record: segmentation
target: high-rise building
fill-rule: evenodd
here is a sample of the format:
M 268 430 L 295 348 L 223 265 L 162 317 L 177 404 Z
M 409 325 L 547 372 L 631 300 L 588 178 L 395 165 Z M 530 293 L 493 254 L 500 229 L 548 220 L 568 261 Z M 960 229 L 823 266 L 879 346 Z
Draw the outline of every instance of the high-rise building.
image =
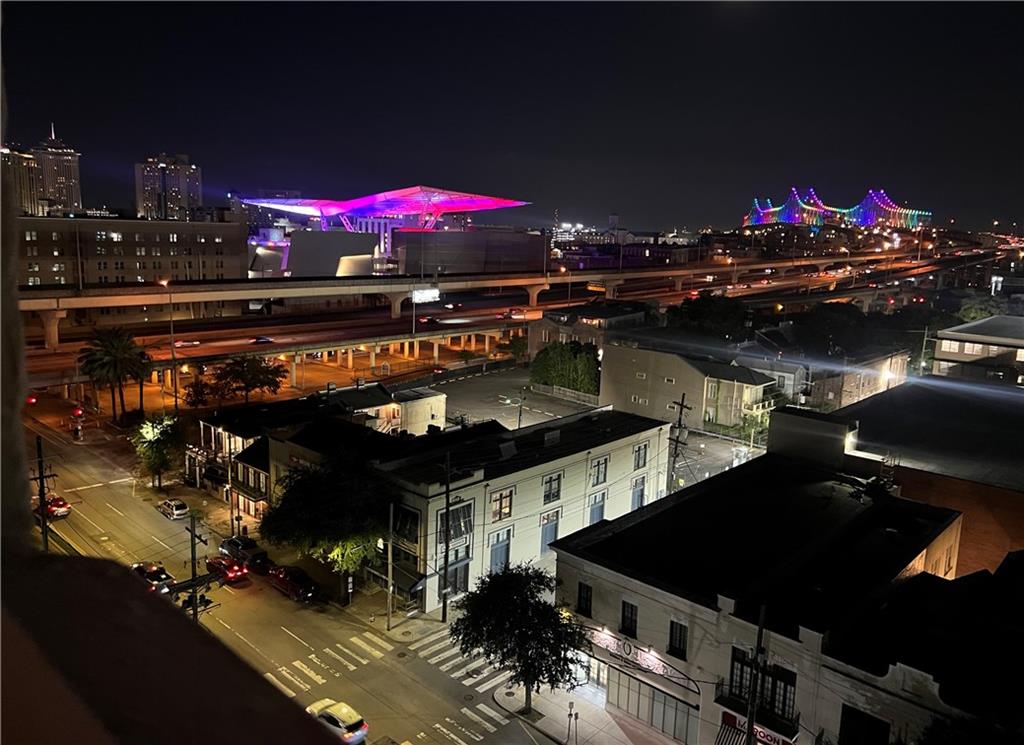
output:
M 201 168 L 190 163 L 187 155 L 169 155 L 162 153 L 155 157 L 147 158 L 146 163 L 136 163 L 135 168 L 136 200 L 137 216 L 142 219 L 159 220 L 195 220 L 195 211 L 202 207 L 202 187 Z
M 37 164 L 38 172 L 38 189 L 40 208 L 43 212 L 60 214 L 82 209 L 82 202 L 79 163 L 80 154 L 56 138 L 54 128 L 51 123 L 51 136 L 33 149 L 32 154 Z
M 15 150 L 4 146 L 0 151 L 0 160 L 4 173 L 10 173 L 11 179 L 10 184 L 14 195 L 16 208 L 20 214 L 37 216 L 42 214 L 39 199 L 39 170 L 38 163 L 33 155 Z

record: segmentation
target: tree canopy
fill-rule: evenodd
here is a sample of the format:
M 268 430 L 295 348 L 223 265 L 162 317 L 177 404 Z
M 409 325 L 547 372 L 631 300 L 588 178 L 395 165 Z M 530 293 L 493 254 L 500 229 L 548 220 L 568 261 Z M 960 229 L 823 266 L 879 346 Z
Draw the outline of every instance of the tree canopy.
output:
M 390 483 L 367 466 L 364 460 L 352 453 L 335 458 L 324 464 L 305 464 L 291 469 L 281 481 L 279 498 L 265 513 L 260 525 L 260 534 L 273 544 L 287 544 L 341 572 L 351 573 L 376 560 L 377 541 L 388 532 L 388 504 L 398 501 L 397 491 Z
M 122 418 L 126 412 L 124 393 L 124 383 L 129 378 L 144 379 L 148 366 L 149 358 L 143 347 L 137 344 L 134 337 L 128 330 L 121 327 L 97 328 L 85 347 L 80 349 L 78 362 L 82 370 L 92 381 L 95 386 L 109 386 L 111 395 L 111 411 L 112 421 L 116 423 L 118 419 L 115 396 L 116 390 L 121 407 Z
M 544 385 L 560 386 L 585 393 L 598 394 L 600 386 L 599 371 L 596 345 L 589 344 L 553 342 L 540 351 L 535 357 L 531 365 L 530 376 L 531 382 Z
M 861 349 L 865 343 L 866 315 L 856 306 L 849 303 L 833 302 L 835 303 L 820 303 L 796 320 L 793 326 L 796 339 L 801 348 L 807 352 L 830 356 L 842 356 L 852 354 Z
M 453 605 L 460 614 L 450 626 L 450 635 L 465 656 L 479 649 L 490 665 L 511 671 L 510 683 L 524 685 L 526 698 L 524 712 L 529 713 L 532 707 L 532 695 L 544 686 L 571 689 L 575 684 L 575 667 L 579 659 L 578 651 L 586 642 L 585 632 L 570 613 L 558 608 L 547 599 L 557 584 L 551 574 L 529 564 L 519 564 L 479 577 L 474 589 L 468 592 Z
M 162 487 L 162 475 L 173 469 L 176 464 L 180 464 L 183 445 L 183 439 L 178 420 L 170 416 L 154 416 L 143 421 L 131 437 L 140 465 L 144 471 L 156 480 L 156 486 Z
M 275 394 L 280 390 L 282 381 L 288 374 L 285 366 L 264 359 L 260 357 L 251 356 L 230 359 L 215 372 L 213 380 L 234 392 L 243 394 L 245 402 L 249 402 L 250 393 L 260 390 Z
M 666 316 L 668 325 L 685 329 L 695 334 L 714 337 L 718 339 L 733 342 L 742 341 L 745 335 L 747 308 L 741 300 L 724 296 L 702 295 L 696 298 L 686 300 L 676 307 L 669 307 Z
M 970 322 L 1006 313 L 1008 305 L 1005 299 L 987 294 L 968 295 L 962 302 L 958 314 L 959 318 L 964 322 Z

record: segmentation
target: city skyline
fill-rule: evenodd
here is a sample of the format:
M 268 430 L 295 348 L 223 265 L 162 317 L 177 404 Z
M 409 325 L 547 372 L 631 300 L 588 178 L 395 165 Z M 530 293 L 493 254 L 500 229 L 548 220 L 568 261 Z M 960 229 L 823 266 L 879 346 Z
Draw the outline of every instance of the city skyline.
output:
M 360 28 L 387 25 L 388 36 L 355 34 L 342 49 L 305 34 L 274 39 L 275 56 L 289 65 L 240 68 L 243 50 L 267 27 L 300 27 L 308 14 L 303 7 L 266 5 L 231 19 L 240 33 L 225 34 L 212 15 L 184 19 L 149 37 L 156 50 L 188 32 L 200 76 L 230 80 L 240 95 L 224 96 L 221 86 L 157 75 L 162 53 L 123 69 L 113 50 L 85 48 L 99 32 L 132 35 L 144 26 L 143 10 L 130 6 L 108 18 L 87 7 L 64 6 L 48 27 L 64 34 L 85 79 L 109 80 L 110 86 L 80 86 L 42 60 L 27 65 L 32 43 L 11 35 L 10 29 L 33 21 L 40 9 L 9 4 L 4 32 L 9 142 L 39 142 L 53 120 L 67 145 L 80 152 L 84 205 L 133 208 L 133 165 L 154 152 L 188 152 L 204 169 L 207 204 L 227 203 L 226 192 L 286 187 L 312 197 L 341 199 L 419 182 L 528 200 L 532 206 L 494 219 L 535 225 L 550 223 L 557 208 L 562 219 L 603 226 L 612 212 L 634 230 L 738 226 L 754 197 L 812 184 L 835 204 L 855 204 L 867 189 L 884 189 L 913 207 L 933 211 L 936 222 L 981 228 L 1018 219 L 1020 162 L 1014 123 L 1021 115 L 1021 97 L 1010 95 L 1023 70 L 1011 44 L 1020 15 L 1012 6 L 915 8 L 888 5 L 885 19 L 906 38 L 879 33 L 875 17 L 851 16 L 836 29 L 829 10 L 815 6 L 653 6 L 640 10 L 619 6 L 570 6 L 430 7 L 434 37 L 420 35 L 427 10 L 412 6 L 316 6 L 319 26 L 341 23 Z M 960 39 L 985 38 L 966 54 L 946 54 Z M 327 75 L 335 82 L 312 91 L 303 78 Z M 42 96 L 34 86 L 40 75 L 53 82 Z M 501 39 L 486 31 L 501 27 Z

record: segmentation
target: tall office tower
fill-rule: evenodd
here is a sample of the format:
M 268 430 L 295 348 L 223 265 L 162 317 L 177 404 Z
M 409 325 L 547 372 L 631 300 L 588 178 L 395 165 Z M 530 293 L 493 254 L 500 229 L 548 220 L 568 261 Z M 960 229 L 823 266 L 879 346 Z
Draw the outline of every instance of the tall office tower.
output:
M 38 169 L 38 191 L 41 209 L 45 212 L 61 214 L 82 209 L 82 202 L 79 163 L 80 154 L 56 138 L 53 125 L 51 123 L 51 136 L 32 150 Z
M 143 219 L 160 220 L 193 220 L 197 210 L 202 207 L 202 187 L 201 168 L 190 163 L 187 155 L 169 155 L 163 153 L 135 165 L 136 203 L 138 217 Z
M 38 161 L 30 154 L 6 147 L 2 147 L 0 151 L 0 161 L 4 173 L 10 173 L 11 179 L 11 187 L 14 194 L 16 208 L 20 214 L 38 216 L 42 214 L 39 199 L 39 177 Z

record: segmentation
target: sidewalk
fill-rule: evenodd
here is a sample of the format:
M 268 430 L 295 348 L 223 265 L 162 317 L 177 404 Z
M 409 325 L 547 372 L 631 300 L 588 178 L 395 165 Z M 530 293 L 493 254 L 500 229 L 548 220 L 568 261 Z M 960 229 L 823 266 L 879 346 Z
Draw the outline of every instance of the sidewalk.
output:
M 499 687 L 494 691 L 493 699 L 498 706 L 520 719 L 555 742 L 566 743 L 569 731 L 568 718 L 570 702 L 573 706 L 572 712 L 579 715 L 578 721 L 574 718 L 568 742 L 572 745 L 678 745 L 678 742 L 656 732 L 626 714 L 608 710 L 592 700 L 585 690 L 578 689 L 574 692 L 546 689 L 533 695 L 532 706 L 533 712 L 529 715 L 518 714 L 526 702 L 522 685 L 512 688 Z

